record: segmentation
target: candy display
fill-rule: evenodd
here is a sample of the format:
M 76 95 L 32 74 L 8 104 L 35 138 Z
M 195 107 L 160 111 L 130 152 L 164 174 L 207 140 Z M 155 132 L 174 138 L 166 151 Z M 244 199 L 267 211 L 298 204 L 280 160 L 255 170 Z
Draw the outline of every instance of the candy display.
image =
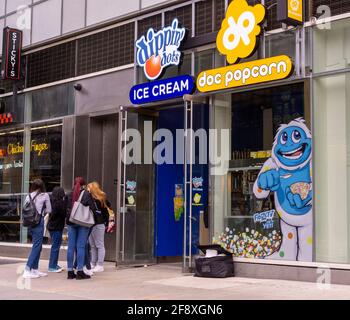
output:
M 264 235 L 257 231 L 253 229 L 246 228 L 244 232 L 237 233 L 235 229 L 231 229 L 227 227 L 225 231 L 218 236 L 214 238 L 213 243 L 221 245 L 225 249 L 230 252 L 236 257 L 247 258 L 262 258 L 262 259 L 271 255 L 275 252 L 279 250 L 281 244 L 282 236 L 279 231 L 274 230 L 267 235 Z

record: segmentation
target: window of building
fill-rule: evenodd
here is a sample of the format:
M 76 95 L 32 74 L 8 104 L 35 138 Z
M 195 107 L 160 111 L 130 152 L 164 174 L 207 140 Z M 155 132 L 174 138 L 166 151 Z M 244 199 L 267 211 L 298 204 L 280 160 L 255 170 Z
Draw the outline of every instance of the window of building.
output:
M 20 214 L 21 196 L 22 184 L 23 162 L 23 136 L 24 130 L 20 128 L 12 128 L 5 131 L 0 131 L 0 241 L 5 242 L 18 242 L 20 238 Z
M 135 24 L 133 23 L 128 23 L 115 28 L 85 37 L 78 40 L 77 76 L 78 76 L 112 68 L 133 63 L 134 61 L 134 40 L 135 30 L 134 32 Z
M 214 189 L 212 206 L 214 229 L 214 241 L 233 253 L 235 257 L 248 258 L 268 258 L 275 254 L 280 254 L 282 259 L 285 253 L 281 251 L 282 237 L 279 214 L 276 204 L 275 195 L 272 191 L 263 198 L 257 198 L 254 192 L 254 184 L 261 170 L 266 167 L 266 162 L 271 157 L 274 138 L 281 124 L 286 124 L 295 119 L 302 117 L 306 119 L 307 124 L 310 128 L 310 121 L 309 112 L 305 111 L 304 92 L 304 83 L 270 88 L 231 94 L 220 94 L 215 96 L 214 107 L 214 129 L 229 129 L 231 134 L 228 140 L 218 143 L 217 154 L 223 154 L 224 150 L 230 150 L 229 161 L 226 165 L 223 174 L 216 174 L 212 176 L 212 184 Z
M 163 15 L 159 14 L 138 21 L 138 38 L 139 38 L 143 35 L 147 36 L 146 35 L 147 31 L 151 28 L 155 30 L 156 31 L 160 30 L 162 27 L 162 16 Z
M 61 176 L 61 160 L 62 138 L 62 123 L 50 124 L 43 126 L 35 127 L 31 128 L 31 137 L 30 170 L 30 174 L 29 181 L 32 181 L 38 178 L 42 179 L 45 184 L 47 192 L 51 192 L 55 186 L 60 186 Z
M 330 8 L 332 16 L 337 15 L 343 14 L 349 12 L 350 12 L 350 2 L 347 0 L 310 0 L 308 1 L 312 1 L 313 15 L 317 17 L 318 17 L 324 13 L 324 11 L 322 10 L 317 10 L 322 6 L 327 6 Z
M 332 22 L 331 29 L 324 29 L 314 28 L 314 34 L 313 43 L 314 41 L 313 56 L 314 64 L 313 69 L 316 73 L 343 69 L 349 67 L 350 63 L 350 40 L 349 36 L 350 30 L 350 20 L 348 19 Z
M 75 66 L 76 46 L 74 41 L 66 43 L 35 52 L 28 55 L 27 66 L 27 87 L 31 87 L 74 77 L 75 75 Z
M 192 5 L 188 5 L 183 7 L 177 8 L 173 10 L 165 12 L 165 25 L 171 25 L 171 22 L 176 18 L 178 19 L 181 26 L 188 29 L 190 37 L 192 33 Z
M 70 83 L 62 85 L 35 91 L 29 92 L 25 95 L 26 103 L 26 123 L 31 122 L 42 120 L 51 119 L 73 114 L 74 112 L 74 92 L 73 85 Z
M 215 21 L 216 20 L 212 19 L 213 15 L 213 1 L 211 0 L 207 0 L 205 1 L 197 2 L 195 5 L 195 30 L 196 36 L 198 36 L 206 34 L 213 32 Z
M 342 263 L 350 263 L 350 190 L 349 186 L 350 176 L 349 163 L 350 155 L 350 98 L 349 94 L 350 82 L 350 77 L 347 73 L 336 76 L 323 77 L 314 80 L 314 124 L 315 158 L 314 162 L 315 180 L 315 190 L 316 256 L 317 262 Z

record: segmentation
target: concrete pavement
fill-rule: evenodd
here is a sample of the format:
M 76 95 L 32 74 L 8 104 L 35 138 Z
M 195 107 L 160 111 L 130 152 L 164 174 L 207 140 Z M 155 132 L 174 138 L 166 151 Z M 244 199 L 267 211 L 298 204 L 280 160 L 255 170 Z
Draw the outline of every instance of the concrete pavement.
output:
M 144 300 L 158 300 L 172 299 L 191 300 L 195 299 L 212 300 L 267 299 L 276 300 L 305 299 L 309 300 L 318 299 L 350 299 L 350 286 L 333 285 L 320 288 L 314 283 L 253 279 L 244 278 L 212 279 L 196 278 L 190 275 L 182 274 L 179 264 L 166 264 L 137 268 L 117 268 L 111 263 L 106 263 L 104 273 L 97 274 L 90 280 L 82 281 L 66 280 L 66 272 L 59 274 L 51 274 L 47 277 L 25 281 L 20 275 L 24 267 L 24 260 L 0 258 L 0 300 L 16 299 L 75 300 L 103 299 Z M 47 261 L 42 261 L 40 267 L 43 272 L 47 269 Z

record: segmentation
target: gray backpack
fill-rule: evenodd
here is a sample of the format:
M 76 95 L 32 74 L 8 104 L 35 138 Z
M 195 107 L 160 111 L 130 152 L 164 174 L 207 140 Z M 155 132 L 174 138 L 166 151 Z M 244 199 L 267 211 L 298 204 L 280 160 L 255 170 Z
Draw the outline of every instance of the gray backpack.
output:
M 26 227 L 31 227 L 31 228 L 35 227 L 39 224 L 41 219 L 41 215 L 37 210 L 34 201 L 39 194 L 38 192 L 33 199 L 30 194 L 31 193 L 28 194 L 29 198 L 29 202 L 25 203 L 22 210 L 22 216 L 23 226 Z

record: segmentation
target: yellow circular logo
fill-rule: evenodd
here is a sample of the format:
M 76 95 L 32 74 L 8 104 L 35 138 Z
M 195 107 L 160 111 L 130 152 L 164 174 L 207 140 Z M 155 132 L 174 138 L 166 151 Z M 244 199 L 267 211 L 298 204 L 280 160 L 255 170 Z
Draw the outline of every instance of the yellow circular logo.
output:
M 222 23 L 222 25 L 217 37 L 217 47 L 220 53 L 226 56 L 228 63 L 233 64 L 239 59 L 248 57 L 256 50 L 257 38 L 261 32 L 260 24 L 264 21 L 266 13 L 265 7 L 260 4 L 253 6 L 249 5 L 246 0 L 234 0 L 228 7 L 225 18 Z

